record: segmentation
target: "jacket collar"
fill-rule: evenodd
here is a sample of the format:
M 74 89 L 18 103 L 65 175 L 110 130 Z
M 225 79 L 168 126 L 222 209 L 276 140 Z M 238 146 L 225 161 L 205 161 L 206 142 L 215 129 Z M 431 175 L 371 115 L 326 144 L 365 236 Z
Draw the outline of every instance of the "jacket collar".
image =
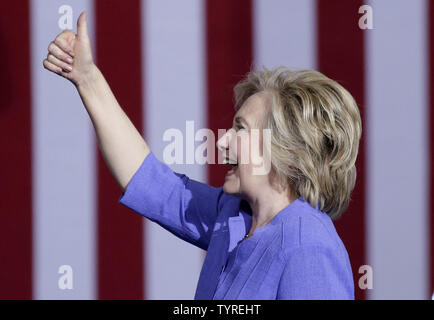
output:
M 241 200 L 240 203 L 238 215 L 233 216 L 228 218 L 228 223 L 230 238 L 228 251 L 231 252 L 250 230 L 252 222 L 252 214 L 251 209 L 249 205 L 246 200 Z M 267 225 L 259 228 L 254 232 L 259 233 L 265 230 L 271 226 L 279 224 L 279 223 L 300 210 L 300 208 L 306 205 L 310 205 L 301 197 L 299 197 L 284 208 L 278 213 L 275 216 Z

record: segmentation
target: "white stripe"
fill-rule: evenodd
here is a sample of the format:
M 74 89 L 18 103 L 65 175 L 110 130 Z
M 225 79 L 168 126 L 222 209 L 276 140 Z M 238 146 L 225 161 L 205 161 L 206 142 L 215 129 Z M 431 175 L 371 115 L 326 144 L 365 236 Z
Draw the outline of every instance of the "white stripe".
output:
M 42 61 L 46 58 L 48 45 L 62 30 L 58 27 L 59 9 L 66 2 L 62 0 L 39 1 L 33 0 L 31 4 L 31 24 L 32 108 L 33 180 L 33 260 L 34 266 L 33 275 L 34 299 L 95 299 L 95 223 L 95 143 L 91 123 L 76 91 L 69 81 L 54 74 L 43 68 Z M 58 284 L 61 275 L 58 271 L 61 265 L 71 265 L 73 273 L 73 289 L 60 290 Z M 77 17 L 83 9 L 88 11 L 88 20 L 92 31 L 92 4 L 90 0 L 78 0 L 72 5 L 75 31 Z
M 368 261 L 373 267 L 373 289 L 368 293 L 371 299 L 427 299 L 429 281 L 428 258 L 428 210 L 427 203 L 428 179 L 427 82 L 427 21 L 426 17 L 427 3 L 422 1 L 383 0 L 384 1 L 370 1 L 373 9 L 374 29 L 364 31 L 367 38 L 367 75 L 366 79 L 367 97 L 367 118 L 364 127 L 368 142 L 367 155 L 367 199 Z
M 195 120 L 195 130 L 205 127 L 206 111 L 205 102 L 204 17 L 203 1 L 197 0 L 172 1 L 168 0 L 151 0 L 142 2 L 142 17 L 145 41 L 143 41 L 144 63 L 144 80 L 145 110 L 144 121 L 146 128 L 146 139 L 155 155 L 162 161 L 163 149 L 169 143 L 162 140 L 165 129 L 176 128 L 185 133 L 186 120 Z M 154 223 L 147 221 L 145 231 L 145 246 L 146 250 L 145 261 L 147 273 L 145 278 L 146 288 L 146 297 L 150 299 L 193 299 L 203 259 L 203 251 L 175 237 Z M 191 178 L 206 182 L 206 167 L 198 165 L 178 165 L 171 168 L 175 171 L 186 174 Z
M 314 0 L 254 0 L 254 8 L 253 12 L 254 26 L 254 58 L 256 67 L 260 67 L 264 66 L 270 69 L 282 65 L 295 69 L 309 68 L 313 70 L 316 66 L 316 8 Z

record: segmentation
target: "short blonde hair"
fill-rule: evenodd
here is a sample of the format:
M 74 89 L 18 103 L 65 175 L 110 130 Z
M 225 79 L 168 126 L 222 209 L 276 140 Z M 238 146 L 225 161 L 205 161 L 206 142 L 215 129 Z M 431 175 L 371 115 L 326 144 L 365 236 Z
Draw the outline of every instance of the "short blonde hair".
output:
M 235 106 L 237 110 L 253 94 L 264 91 L 271 95 L 271 107 L 264 127 L 271 129 L 271 162 L 272 168 L 282 186 L 290 188 L 295 194 L 327 214 L 333 219 L 338 218 L 347 209 L 356 180 L 356 170 L 355 166 L 362 129 L 361 118 L 357 104 L 349 92 L 335 81 L 315 70 L 300 70 L 294 71 L 282 66 L 272 70 L 252 71 L 234 87 Z

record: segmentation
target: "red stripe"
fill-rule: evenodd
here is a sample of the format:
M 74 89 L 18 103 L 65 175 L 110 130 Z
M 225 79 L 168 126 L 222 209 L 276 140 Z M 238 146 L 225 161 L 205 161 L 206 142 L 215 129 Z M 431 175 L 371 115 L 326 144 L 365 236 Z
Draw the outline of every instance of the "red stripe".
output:
M 339 82 L 352 94 L 359 106 L 362 117 L 363 128 L 366 128 L 364 113 L 364 104 L 365 100 L 364 91 L 364 31 L 358 27 L 359 14 L 358 10 L 363 1 L 317 0 L 318 64 L 319 70 L 327 76 Z M 362 135 L 357 164 L 357 181 L 348 210 L 335 223 L 337 230 L 343 241 L 349 253 L 355 280 L 355 289 L 356 299 L 366 299 L 366 292 L 358 288 L 358 279 L 361 275 L 357 273 L 360 266 L 366 264 L 365 247 L 366 240 L 365 227 L 365 144 L 364 129 Z
M 207 0 L 206 5 L 206 33 L 207 71 L 208 127 L 217 135 L 217 129 L 227 129 L 232 127 L 232 119 L 234 115 L 233 88 L 238 81 L 249 71 L 252 63 L 252 5 L 251 0 Z M 226 168 L 218 165 L 208 165 L 208 183 L 214 186 L 223 186 Z
M 1 179 L 0 190 L 1 194 L 0 207 L 0 299 L 32 299 L 32 193 L 31 146 L 32 132 L 31 121 L 30 46 L 29 1 L 0 1 L 0 134 L 1 158 L 0 175 Z
M 430 227 L 429 231 L 430 237 L 430 261 L 429 259 L 430 265 L 430 283 L 429 287 L 428 298 L 431 299 L 431 297 L 434 293 L 434 39 L 433 41 L 434 33 L 434 4 L 432 1 L 428 1 L 428 17 L 429 29 L 427 33 L 429 46 L 429 108 L 428 127 L 430 131 L 429 134 L 429 172 L 429 191 L 430 199 L 429 197 Z
M 131 214 L 128 209 L 118 204 L 121 192 L 101 155 L 98 150 L 98 299 L 144 299 L 143 226 L 144 221 L 142 217 L 136 214 Z M 95 0 L 96 22 L 96 42 L 97 64 L 111 87 L 118 101 L 138 130 L 143 133 L 142 112 L 142 92 L 141 15 L 141 0 L 116 1 L 112 0 Z

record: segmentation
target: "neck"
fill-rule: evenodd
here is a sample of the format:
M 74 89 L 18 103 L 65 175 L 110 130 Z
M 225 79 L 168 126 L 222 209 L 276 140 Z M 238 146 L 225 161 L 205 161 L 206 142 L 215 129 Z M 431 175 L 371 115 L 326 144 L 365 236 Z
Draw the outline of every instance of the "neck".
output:
M 266 225 L 282 210 L 295 200 L 297 198 L 290 192 L 279 192 L 275 190 L 271 190 L 270 192 L 263 192 L 255 198 L 248 200 L 250 206 L 252 210 L 252 223 L 250 231 L 247 235 L 252 236 L 255 229 L 262 227 Z

